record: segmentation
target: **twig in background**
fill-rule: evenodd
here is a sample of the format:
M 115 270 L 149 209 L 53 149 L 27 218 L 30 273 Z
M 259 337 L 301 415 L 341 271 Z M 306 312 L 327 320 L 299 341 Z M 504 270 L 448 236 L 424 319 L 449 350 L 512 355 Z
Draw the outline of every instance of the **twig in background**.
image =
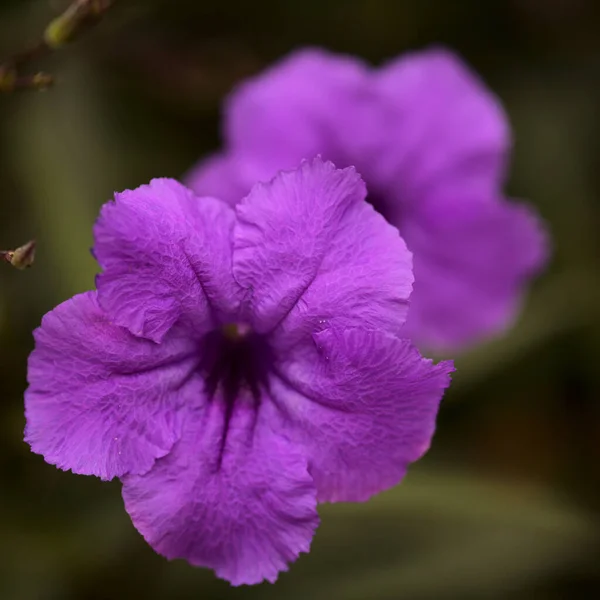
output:
M 42 39 L 27 49 L 15 53 L 0 63 L 0 92 L 13 92 L 19 90 L 42 90 L 51 86 L 54 81 L 52 75 L 42 72 L 31 74 L 21 74 L 20 70 L 30 63 L 49 54 L 70 42 L 100 20 L 114 3 L 114 0 L 74 0 L 63 13 L 51 21 L 44 30 Z

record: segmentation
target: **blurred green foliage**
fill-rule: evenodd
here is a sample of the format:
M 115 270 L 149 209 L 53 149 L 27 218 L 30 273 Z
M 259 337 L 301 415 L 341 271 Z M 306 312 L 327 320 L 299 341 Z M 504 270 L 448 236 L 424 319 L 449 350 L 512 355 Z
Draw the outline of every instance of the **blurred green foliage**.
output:
M 226 598 L 371 599 L 592 598 L 600 591 L 598 512 L 600 508 L 600 380 L 598 369 L 600 337 L 599 206 L 600 6 L 591 0 L 411 0 L 267 0 L 218 2 L 134 0 L 119 2 L 102 26 L 42 65 L 59 79 L 53 91 L 0 96 L 0 246 L 11 248 L 34 236 L 39 241 L 35 268 L 22 273 L 6 267 L 0 270 L 0 465 L 0 600 L 92 600 Z M 379 62 L 406 50 L 441 41 L 462 53 L 503 100 L 514 126 L 515 146 L 510 192 L 535 204 L 549 223 L 554 243 L 553 265 L 524 301 L 524 312 L 508 334 L 458 358 L 454 386 L 444 402 L 433 447 L 426 459 L 413 466 L 403 485 L 365 504 L 323 506 L 322 523 L 312 547 L 275 586 L 233 589 L 206 571 L 157 557 L 132 527 L 120 500 L 119 486 L 58 471 L 30 452 L 22 440 L 26 358 L 32 347 L 31 333 L 43 314 L 72 294 L 93 287 L 96 266 L 90 255 L 91 227 L 99 207 L 116 190 L 136 186 L 156 176 L 180 176 L 196 159 L 219 145 L 219 102 L 234 83 L 299 45 L 317 44 Z M 9 53 L 33 39 L 65 2 L 15 1 L 0 3 L 0 53 Z

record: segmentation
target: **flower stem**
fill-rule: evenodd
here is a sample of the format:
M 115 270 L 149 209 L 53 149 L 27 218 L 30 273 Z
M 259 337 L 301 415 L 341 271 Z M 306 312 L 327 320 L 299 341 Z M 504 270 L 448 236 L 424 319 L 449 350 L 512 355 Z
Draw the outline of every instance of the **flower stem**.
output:
M 64 12 L 52 20 L 45 28 L 41 39 L 29 47 L 14 53 L 0 63 L 0 92 L 12 92 L 20 90 L 45 90 L 55 82 L 53 76 L 42 71 L 31 75 L 20 73 L 20 69 L 41 58 L 45 57 L 73 40 L 100 20 L 114 3 L 114 0 L 73 0 Z

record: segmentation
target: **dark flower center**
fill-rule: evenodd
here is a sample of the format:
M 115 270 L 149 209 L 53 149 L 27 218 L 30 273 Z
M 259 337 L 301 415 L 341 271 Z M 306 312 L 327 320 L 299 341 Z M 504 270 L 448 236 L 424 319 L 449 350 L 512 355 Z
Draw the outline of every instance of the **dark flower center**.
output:
M 252 331 L 248 325 L 241 323 L 231 323 L 207 334 L 203 340 L 201 368 L 203 372 L 207 395 L 211 398 L 218 394 L 223 397 L 226 402 L 234 402 L 243 390 L 249 391 L 253 399 L 258 403 L 261 388 L 266 387 L 269 368 L 273 358 L 271 350 L 264 336 L 259 335 Z
M 254 332 L 248 325 L 241 323 L 231 323 L 205 335 L 202 343 L 200 368 L 205 384 L 205 391 L 210 401 L 224 402 L 224 421 L 220 455 L 218 461 L 220 465 L 225 447 L 228 431 L 236 402 L 253 402 L 256 410 L 258 410 L 262 394 L 268 387 L 268 378 L 270 367 L 274 364 L 273 353 L 265 337 Z

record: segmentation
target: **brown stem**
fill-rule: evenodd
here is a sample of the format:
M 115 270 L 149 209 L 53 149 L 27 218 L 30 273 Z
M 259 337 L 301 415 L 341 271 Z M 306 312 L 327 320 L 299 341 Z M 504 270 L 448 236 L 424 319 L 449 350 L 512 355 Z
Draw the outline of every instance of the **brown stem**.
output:
M 37 73 L 33 75 L 20 75 L 20 69 L 64 46 L 101 19 L 113 4 L 115 0 L 73 0 L 66 10 L 47 25 L 40 40 L 28 48 L 16 52 L 0 63 L 0 92 L 10 92 L 27 89 L 47 89 L 53 82 L 53 77 L 45 73 Z
M 44 40 L 41 40 L 27 49 L 14 53 L 10 58 L 5 61 L 11 64 L 16 68 L 20 67 L 45 56 L 50 53 L 50 49 Z

